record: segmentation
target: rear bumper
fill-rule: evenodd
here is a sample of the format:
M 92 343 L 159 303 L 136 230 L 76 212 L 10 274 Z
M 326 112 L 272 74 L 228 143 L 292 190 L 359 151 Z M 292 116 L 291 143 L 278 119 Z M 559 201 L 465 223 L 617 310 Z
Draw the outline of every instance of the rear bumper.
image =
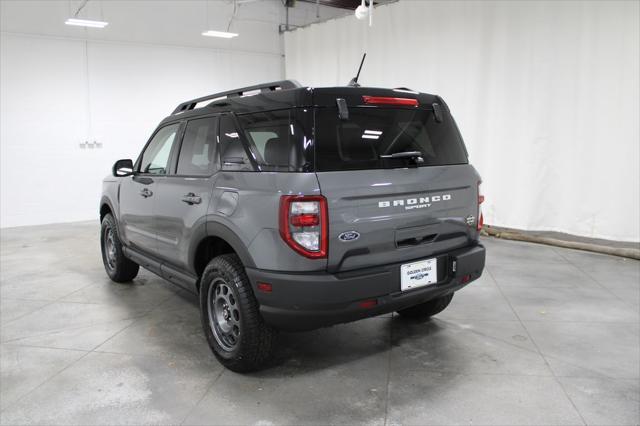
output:
M 290 331 L 307 330 L 384 314 L 415 305 L 456 291 L 481 276 L 485 262 L 485 249 L 481 244 L 475 245 L 436 255 L 438 268 L 438 282 L 433 285 L 404 292 L 400 292 L 400 265 L 409 261 L 336 274 L 320 273 L 296 273 L 278 272 L 247 268 L 247 272 L 260 306 L 261 314 L 267 323 L 277 328 Z M 257 282 L 272 284 L 272 291 L 268 293 L 258 290 Z M 372 307 L 362 307 L 361 302 L 376 300 L 376 305 Z

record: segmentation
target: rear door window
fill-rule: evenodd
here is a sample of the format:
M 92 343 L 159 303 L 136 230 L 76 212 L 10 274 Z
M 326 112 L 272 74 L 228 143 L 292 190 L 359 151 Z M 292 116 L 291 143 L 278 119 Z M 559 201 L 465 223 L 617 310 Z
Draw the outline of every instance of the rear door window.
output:
M 210 117 L 208 118 L 198 119 L 189 121 L 186 126 L 180 151 L 176 172 L 178 175 L 209 176 L 214 172 L 216 142 L 217 130 L 217 117 Z
M 405 167 L 411 162 L 410 158 L 386 159 L 381 156 L 404 152 L 419 151 L 425 161 L 417 166 L 434 166 L 458 164 L 464 164 L 468 162 L 465 148 L 453 119 L 446 111 L 442 111 L 442 121 L 435 121 L 433 110 L 417 109 L 354 107 L 349 109 L 349 119 L 341 120 L 338 116 L 337 108 L 318 108 L 316 112 L 316 171 L 375 169 Z

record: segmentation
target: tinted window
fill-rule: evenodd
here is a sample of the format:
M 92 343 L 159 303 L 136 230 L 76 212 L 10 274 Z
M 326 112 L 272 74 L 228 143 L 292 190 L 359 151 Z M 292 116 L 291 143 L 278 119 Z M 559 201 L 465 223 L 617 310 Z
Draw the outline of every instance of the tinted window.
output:
M 176 173 L 180 175 L 190 175 L 207 176 L 213 174 L 214 156 L 216 143 L 217 129 L 216 123 L 218 118 L 213 117 L 209 118 L 192 120 L 187 123 L 180 151 Z
M 311 138 L 307 136 L 310 132 L 306 129 L 305 122 L 312 117 L 305 117 L 310 114 L 294 109 L 290 110 L 271 111 L 244 115 L 238 117 L 241 127 L 261 169 L 267 171 L 307 171 L 313 155 L 312 149 L 309 148 Z
M 231 117 L 223 115 L 220 119 L 220 128 L 219 132 L 220 142 L 219 147 L 223 170 L 231 170 L 254 171 L 245 150 L 237 129 Z
M 389 168 L 406 167 L 412 160 L 408 158 L 398 159 L 384 159 L 379 156 L 403 152 L 418 151 L 422 153 L 423 162 L 420 166 L 446 165 L 468 163 L 466 152 L 456 126 L 451 117 L 446 111 L 442 111 L 443 121 L 437 122 L 434 118 L 433 111 L 420 109 L 349 108 L 350 115 L 348 120 L 339 120 L 336 108 L 319 108 L 316 113 L 316 162 L 318 171 Z
M 158 174 L 165 174 L 168 166 L 171 149 L 175 140 L 176 134 L 179 128 L 179 124 L 172 124 L 161 129 L 156 133 L 146 148 L 142 156 L 139 171 L 143 173 Z

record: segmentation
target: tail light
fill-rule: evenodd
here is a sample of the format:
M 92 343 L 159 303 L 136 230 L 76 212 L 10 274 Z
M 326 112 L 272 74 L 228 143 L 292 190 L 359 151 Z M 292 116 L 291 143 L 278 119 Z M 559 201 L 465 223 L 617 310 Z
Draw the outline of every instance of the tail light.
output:
M 314 259 L 327 257 L 328 247 L 328 219 L 327 202 L 324 196 L 307 196 L 287 195 L 280 198 L 279 224 L 281 237 L 293 250 L 306 257 Z
M 418 107 L 419 103 L 417 99 L 407 98 L 390 97 L 370 96 L 363 96 L 363 102 L 366 104 L 380 104 L 385 105 L 408 106 L 413 106 Z
M 481 205 L 484 201 L 485 198 L 482 192 L 481 187 L 482 181 L 478 182 L 478 211 L 477 230 L 479 231 L 482 229 L 483 225 L 483 215 Z

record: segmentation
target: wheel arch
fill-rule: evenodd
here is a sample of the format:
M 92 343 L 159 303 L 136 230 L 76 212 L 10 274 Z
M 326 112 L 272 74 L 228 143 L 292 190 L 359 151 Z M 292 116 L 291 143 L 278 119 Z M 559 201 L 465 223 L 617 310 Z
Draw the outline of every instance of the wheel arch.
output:
M 102 220 L 106 214 L 110 213 L 113 215 L 114 219 L 117 219 L 116 215 L 116 211 L 113 206 L 111 202 L 107 196 L 102 196 L 100 203 L 99 216 L 100 214 L 100 221 L 103 221 Z
M 190 248 L 189 259 L 189 265 L 198 278 L 198 281 L 203 270 L 211 259 L 221 254 L 232 253 L 237 255 L 245 267 L 255 267 L 255 264 L 245 245 L 238 235 L 225 225 L 217 222 L 205 222 L 195 234 L 198 238 L 194 238 Z M 199 281 L 197 286 L 199 288 Z

